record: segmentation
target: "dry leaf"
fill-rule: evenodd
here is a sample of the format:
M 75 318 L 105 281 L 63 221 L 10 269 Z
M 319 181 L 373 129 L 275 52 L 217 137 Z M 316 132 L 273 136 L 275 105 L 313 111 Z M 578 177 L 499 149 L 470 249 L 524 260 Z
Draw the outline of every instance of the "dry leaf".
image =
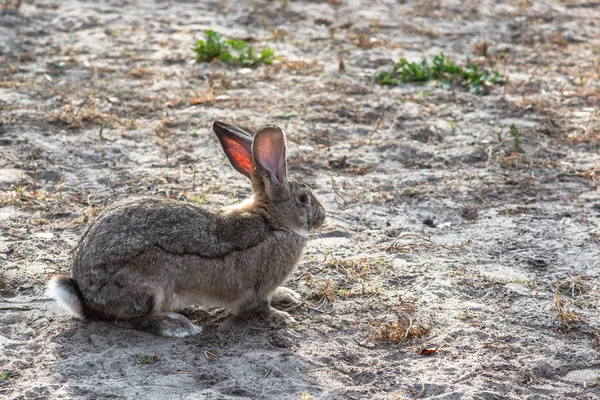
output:
M 435 348 L 425 348 L 421 350 L 420 355 L 424 356 L 428 356 L 436 353 L 438 349 L 438 347 L 433 347 Z

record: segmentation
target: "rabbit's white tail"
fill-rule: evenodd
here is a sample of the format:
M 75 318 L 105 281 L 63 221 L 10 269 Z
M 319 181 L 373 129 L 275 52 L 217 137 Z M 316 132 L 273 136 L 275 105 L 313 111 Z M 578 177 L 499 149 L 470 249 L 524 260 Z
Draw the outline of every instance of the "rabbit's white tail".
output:
M 59 275 L 52 278 L 48 283 L 48 292 L 49 296 L 55 299 L 64 307 L 77 317 L 81 318 L 85 317 L 83 301 L 82 297 L 76 282 L 72 279 L 64 275 Z

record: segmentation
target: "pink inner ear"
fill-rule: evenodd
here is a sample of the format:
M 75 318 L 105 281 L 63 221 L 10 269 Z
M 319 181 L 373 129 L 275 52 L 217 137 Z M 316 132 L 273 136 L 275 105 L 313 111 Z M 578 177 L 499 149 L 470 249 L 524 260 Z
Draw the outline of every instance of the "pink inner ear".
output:
M 254 169 L 254 165 L 251 154 L 250 150 L 235 140 L 229 137 L 223 137 L 223 143 L 226 150 L 230 154 L 230 159 L 234 167 L 249 176 L 253 173 Z
M 268 128 L 260 132 L 255 141 L 257 162 L 267 171 L 269 172 L 271 180 L 281 183 L 284 177 L 285 153 L 285 140 L 283 134 L 279 129 Z

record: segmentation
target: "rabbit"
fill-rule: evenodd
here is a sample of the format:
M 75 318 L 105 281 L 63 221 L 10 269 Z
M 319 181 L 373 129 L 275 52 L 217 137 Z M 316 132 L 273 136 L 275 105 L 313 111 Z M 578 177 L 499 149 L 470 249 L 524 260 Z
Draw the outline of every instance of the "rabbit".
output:
M 129 198 L 107 207 L 84 233 L 74 251 L 71 276 L 57 275 L 50 280 L 48 286 L 50 295 L 81 319 L 111 321 L 122 327 L 137 329 L 168 337 L 184 337 L 200 334 L 203 330 L 178 312 L 190 305 L 197 304 L 203 307 L 219 306 L 232 310 L 238 318 L 275 327 L 296 322 L 289 314 L 271 307 L 271 303 L 298 303 L 300 298 L 299 294 L 281 285 L 287 280 L 300 258 L 307 243 L 309 233 L 323 225 L 326 212 L 308 186 L 287 176 L 286 141 L 284 132 L 276 126 L 263 126 L 254 137 L 238 127 L 215 121 L 212 128 L 224 152 L 234 169 L 250 180 L 254 197 L 234 207 L 215 212 L 190 203 L 162 198 L 142 197 Z

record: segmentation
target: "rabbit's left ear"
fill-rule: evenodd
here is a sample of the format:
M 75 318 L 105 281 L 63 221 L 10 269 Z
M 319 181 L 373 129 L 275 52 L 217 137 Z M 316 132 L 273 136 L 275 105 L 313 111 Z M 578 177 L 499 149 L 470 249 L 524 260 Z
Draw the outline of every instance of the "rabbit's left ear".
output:
M 255 135 L 252 147 L 254 163 L 257 171 L 263 179 L 272 185 L 277 186 L 287 183 L 286 146 L 285 136 L 282 130 L 275 126 L 265 126 Z
M 255 172 L 255 168 L 252 153 L 252 137 L 240 128 L 218 121 L 214 121 L 212 125 L 212 129 L 219 141 L 224 152 L 234 169 L 251 180 L 251 175 Z

